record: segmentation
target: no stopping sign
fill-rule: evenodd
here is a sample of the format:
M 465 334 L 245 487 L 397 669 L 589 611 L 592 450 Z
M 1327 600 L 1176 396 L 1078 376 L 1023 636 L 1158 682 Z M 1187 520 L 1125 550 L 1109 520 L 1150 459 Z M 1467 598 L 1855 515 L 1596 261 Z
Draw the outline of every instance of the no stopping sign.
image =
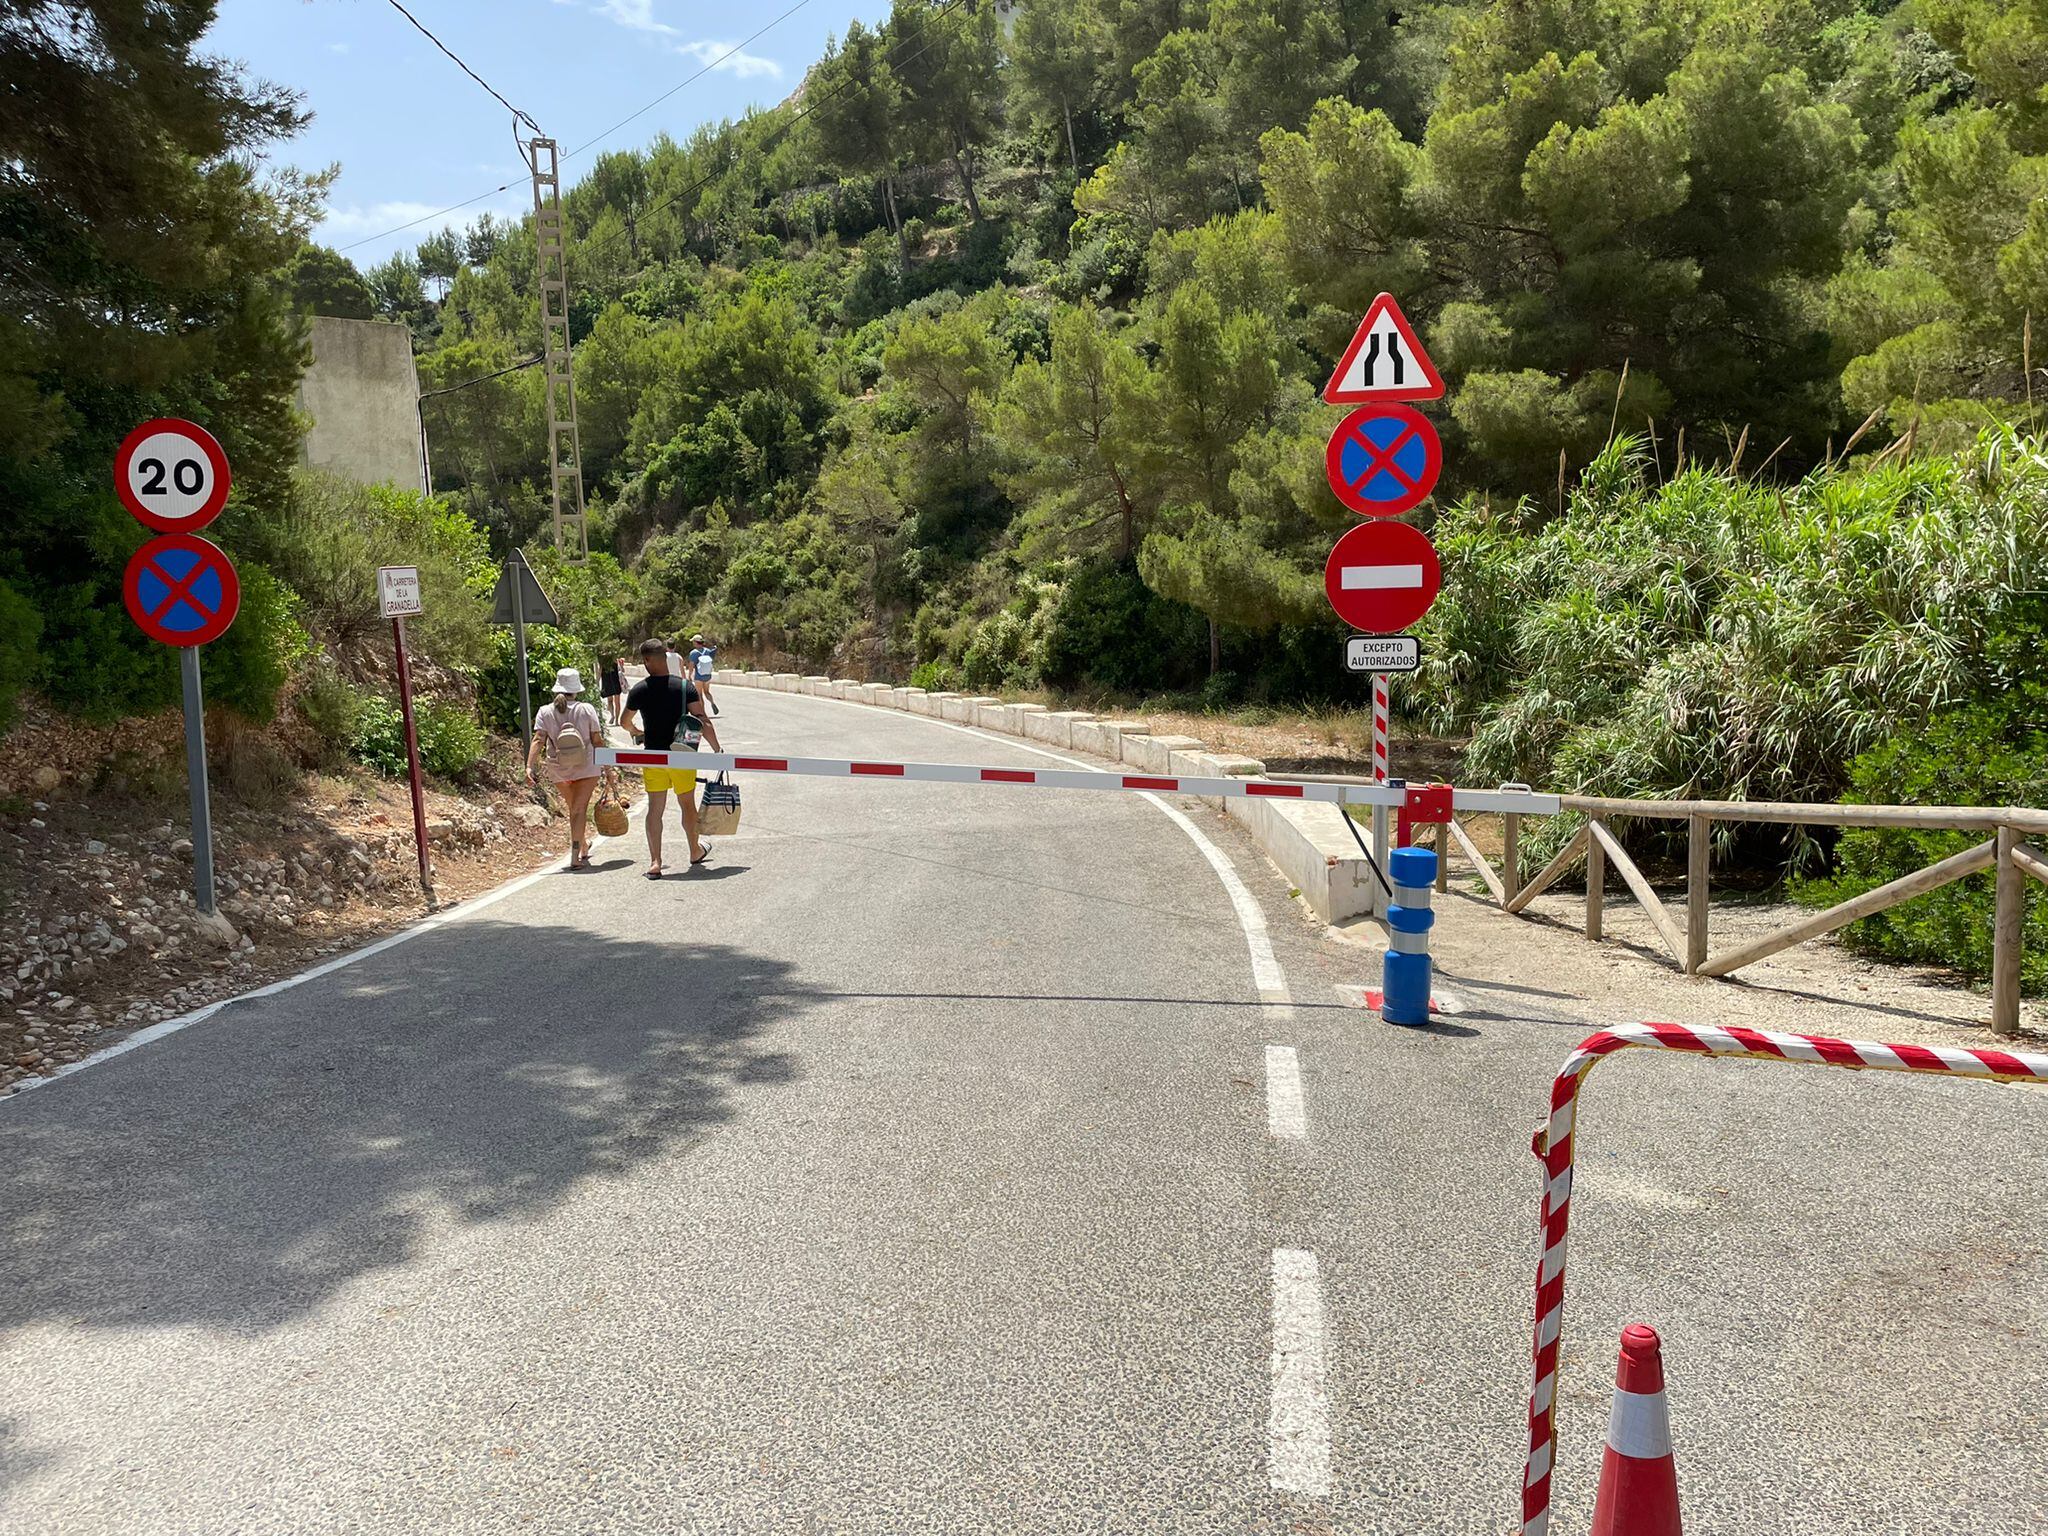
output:
M 192 533 L 212 522 L 226 505 L 231 482 L 228 460 L 218 441 L 203 428 L 183 419 L 159 418 L 141 424 L 128 434 L 117 451 L 113 475 L 117 496 L 136 519 L 155 531 Z

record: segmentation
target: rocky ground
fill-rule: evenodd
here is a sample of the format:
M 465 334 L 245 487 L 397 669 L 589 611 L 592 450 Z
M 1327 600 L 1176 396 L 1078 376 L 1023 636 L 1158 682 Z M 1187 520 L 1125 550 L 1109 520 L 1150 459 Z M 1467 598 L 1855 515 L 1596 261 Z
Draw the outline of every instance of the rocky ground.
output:
M 278 776 L 284 790 L 244 798 L 221 763 L 215 764 L 216 873 L 221 921 L 205 922 L 194 906 L 192 849 L 183 775 L 144 771 L 177 741 L 177 717 L 94 732 L 33 710 L 0 744 L 0 1091 L 87 1055 L 121 1033 L 259 986 L 419 917 L 430 909 L 420 886 L 407 786 L 362 772 Z M 473 896 L 566 851 L 566 833 L 555 804 L 545 804 L 519 780 L 517 743 L 500 742 L 473 786 L 429 788 L 425 803 L 437 906 Z

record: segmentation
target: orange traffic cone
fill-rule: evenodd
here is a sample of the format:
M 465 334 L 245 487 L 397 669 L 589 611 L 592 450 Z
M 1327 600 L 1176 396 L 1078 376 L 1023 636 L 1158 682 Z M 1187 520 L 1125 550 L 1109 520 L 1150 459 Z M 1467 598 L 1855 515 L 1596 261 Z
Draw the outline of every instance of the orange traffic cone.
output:
M 1682 1536 L 1659 1336 L 1647 1325 L 1633 1324 L 1622 1330 L 1617 1382 L 1592 1527 L 1592 1536 Z

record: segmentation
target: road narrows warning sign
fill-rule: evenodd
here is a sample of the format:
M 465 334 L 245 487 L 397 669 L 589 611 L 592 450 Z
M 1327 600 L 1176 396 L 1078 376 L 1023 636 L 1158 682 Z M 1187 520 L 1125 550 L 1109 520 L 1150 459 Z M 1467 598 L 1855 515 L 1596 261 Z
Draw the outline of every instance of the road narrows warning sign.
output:
M 1442 397 L 1445 385 L 1393 295 L 1383 292 L 1374 299 L 1323 390 L 1323 399 L 1330 404 L 1389 402 Z

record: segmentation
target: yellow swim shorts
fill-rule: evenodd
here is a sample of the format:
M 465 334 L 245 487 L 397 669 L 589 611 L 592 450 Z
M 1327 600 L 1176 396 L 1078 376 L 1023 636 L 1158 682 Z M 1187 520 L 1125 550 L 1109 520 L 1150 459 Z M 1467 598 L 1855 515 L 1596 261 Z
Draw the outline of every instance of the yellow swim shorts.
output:
M 642 770 L 645 790 L 652 793 L 674 790 L 677 794 L 686 796 L 694 793 L 697 777 L 696 770 L 658 767 L 649 767 Z

